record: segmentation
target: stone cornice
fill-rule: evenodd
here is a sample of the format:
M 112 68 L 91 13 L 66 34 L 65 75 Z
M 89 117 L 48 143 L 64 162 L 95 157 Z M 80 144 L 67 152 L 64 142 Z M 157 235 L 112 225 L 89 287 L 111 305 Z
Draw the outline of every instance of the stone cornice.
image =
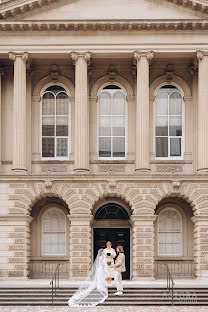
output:
M 160 31 L 158 30 L 167 31 L 192 31 L 194 30 L 199 31 L 204 30 L 208 30 L 208 19 L 199 20 L 197 19 L 187 20 L 124 20 L 126 21 L 121 20 L 117 21 L 118 20 L 98 20 L 78 21 L 80 20 L 72 21 L 31 21 L 33 20 L 25 21 L 0 21 L 0 31 Z
M 49 5 L 53 3 L 58 2 L 58 0 L 7 0 L 9 1 L 5 1 L 0 4 L 0 18 L 7 19 L 5 18 L 14 17 L 23 14 L 27 12 L 30 12 L 36 9 Z M 165 2 L 168 2 L 180 7 L 180 6 L 187 9 L 191 10 L 197 13 L 206 14 L 204 15 L 208 14 L 208 5 L 207 1 L 203 0 L 165 0 Z

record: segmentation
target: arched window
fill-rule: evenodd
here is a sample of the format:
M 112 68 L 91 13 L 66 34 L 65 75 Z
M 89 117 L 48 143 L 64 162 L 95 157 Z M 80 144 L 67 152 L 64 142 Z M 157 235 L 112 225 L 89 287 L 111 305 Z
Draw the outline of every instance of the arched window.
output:
M 158 256 L 182 256 L 182 219 L 180 215 L 176 210 L 171 208 L 167 208 L 160 213 L 158 217 Z
M 55 208 L 49 208 L 43 216 L 42 219 L 42 255 L 45 256 L 56 256 L 65 255 L 66 253 L 66 221 L 64 213 L 59 209 Z
M 69 153 L 69 97 L 65 89 L 58 85 L 54 85 L 46 89 L 42 97 L 42 158 L 51 159 L 68 159 Z
M 160 88 L 156 95 L 155 104 L 155 153 L 156 157 L 160 158 L 181 159 L 183 152 L 183 138 L 184 134 L 183 127 L 183 101 L 182 96 L 179 90 L 175 87 L 171 85 L 167 85 Z
M 109 204 L 104 204 L 103 206 L 99 208 L 95 215 L 94 219 L 97 220 L 128 220 L 129 218 L 129 216 L 127 212 L 121 205 L 114 203 L 107 203 Z
M 99 95 L 98 112 L 98 153 L 100 158 L 112 159 L 117 158 L 125 158 L 126 154 L 126 124 L 127 120 L 126 107 L 126 97 L 124 93 L 120 87 L 113 85 L 109 85 L 102 89 Z

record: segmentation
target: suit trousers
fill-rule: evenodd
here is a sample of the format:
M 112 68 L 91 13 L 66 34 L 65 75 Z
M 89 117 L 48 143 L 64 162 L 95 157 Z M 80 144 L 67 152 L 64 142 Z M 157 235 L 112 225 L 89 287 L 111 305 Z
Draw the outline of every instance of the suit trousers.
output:
M 117 291 L 123 291 L 122 280 L 122 273 L 116 270 L 115 269 L 115 273 L 114 280 L 116 285 Z

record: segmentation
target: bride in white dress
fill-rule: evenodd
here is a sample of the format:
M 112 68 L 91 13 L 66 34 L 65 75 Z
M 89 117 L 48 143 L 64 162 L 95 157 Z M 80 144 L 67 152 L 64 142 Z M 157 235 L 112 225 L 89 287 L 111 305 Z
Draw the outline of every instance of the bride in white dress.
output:
M 91 269 L 86 279 L 82 282 L 80 287 L 75 293 L 68 301 L 68 305 L 71 307 L 93 307 L 105 301 L 108 296 L 108 290 L 107 286 L 106 279 L 108 275 L 108 268 L 103 250 L 104 249 L 100 249 Z

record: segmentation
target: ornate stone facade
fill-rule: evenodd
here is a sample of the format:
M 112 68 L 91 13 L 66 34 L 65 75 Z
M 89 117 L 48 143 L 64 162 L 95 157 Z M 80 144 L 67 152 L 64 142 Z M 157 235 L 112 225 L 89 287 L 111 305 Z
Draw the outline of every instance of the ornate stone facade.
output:
M 48 265 L 59 260 L 67 262 L 66 276 L 72 279 L 79 279 L 86 275 L 92 264 L 96 242 L 95 229 L 128 228 L 130 235 L 130 253 L 129 257 L 130 279 L 154 279 L 156 261 L 193 261 L 196 278 L 208 277 L 208 144 L 207 140 L 208 64 L 207 20 L 208 7 L 203 0 L 165 1 L 147 0 L 113 2 L 109 0 L 99 1 L 99 6 L 92 0 L 64 3 L 55 0 L 21 1 L 11 0 L 0 3 L 0 94 L 0 227 L 0 278 L 27 278 L 31 276 L 31 263 L 44 263 Z M 181 137 L 181 157 L 170 153 L 163 157 L 157 157 L 155 111 L 158 89 L 176 88 L 181 97 L 181 121 L 183 135 L 176 134 L 174 139 Z M 124 157 L 105 156 L 99 153 L 99 117 L 100 94 L 112 89 L 120 91 L 125 101 L 124 117 L 125 121 L 125 138 L 117 146 L 125 145 Z M 163 257 L 159 255 L 159 232 L 158 220 L 162 209 L 168 207 L 180 213 L 182 228 L 177 231 L 183 236 L 183 251 L 180 255 Z M 59 209 L 64 219 L 66 249 L 59 257 L 43 253 L 43 219 L 50 207 Z M 67 118 L 55 134 L 51 135 L 51 114 L 44 116 L 43 99 L 45 92 L 51 92 L 54 86 L 54 99 L 60 90 L 68 97 Z M 123 219 L 95 219 L 99 208 L 112 201 L 124 211 Z M 64 135 L 59 137 L 66 144 L 61 146 L 55 140 L 56 156 L 53 152 L 50 139 L 65 129 Z M 58 120 L 65 115 L 52 109 L 47 97 L 46 111 L 56 115 L 56 126 L 60 126 Z M 47 137 L 49 155 L 44 155 L 43 137 Z M 173 130 L 179 125 L 173 120 Z M 160 123 L 162 133 L 166 126 Z M 47 124 L 43 130 L 43 118 Z M 63 101 L 60 106 L 63 110 Z

